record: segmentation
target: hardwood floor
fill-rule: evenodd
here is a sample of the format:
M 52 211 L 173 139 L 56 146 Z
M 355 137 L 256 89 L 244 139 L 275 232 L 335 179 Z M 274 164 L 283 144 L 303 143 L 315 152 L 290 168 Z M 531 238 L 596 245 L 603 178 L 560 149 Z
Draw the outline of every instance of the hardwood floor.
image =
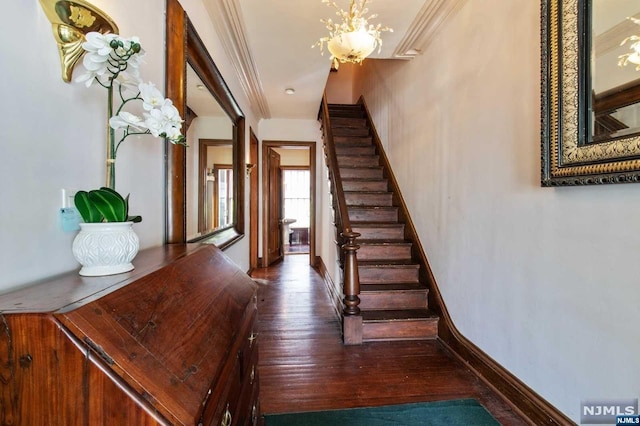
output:
M 505 403 L 436 341 L 385 342 L 367 343 L 360 346 L 343 346 L 341 338 L 340 325 L 321 277 L 309 264 L 308 255 L 287 255 L 282 263 L 271 267 L 253 270 L 252 275 L 261 286 L 258 293 L 260 401 L 263 413 L 268 414 L 396 404 L 413 402 L 468 398 L 478 399 L 502 425 L 518 425 L 527 424 Z

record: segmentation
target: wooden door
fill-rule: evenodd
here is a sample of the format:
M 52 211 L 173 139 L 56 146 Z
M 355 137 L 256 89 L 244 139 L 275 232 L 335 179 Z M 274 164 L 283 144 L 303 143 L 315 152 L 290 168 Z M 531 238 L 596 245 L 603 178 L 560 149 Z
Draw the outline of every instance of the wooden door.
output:
M 268 180 L 267 184 L 268 192 L 266 195 L 268 209 L 267 214 L 267 222 L 268 228 L 265 230 L 267 234 L 267 249 L 265 262 L 267 266 L 282 260 L 283 254 L 281 237 L 282 201 L 282 174 L 280 166 L 280 156 L 274 149 L 268 149 L 269 158 L 267 164 L 268 168 L 267 172 Z

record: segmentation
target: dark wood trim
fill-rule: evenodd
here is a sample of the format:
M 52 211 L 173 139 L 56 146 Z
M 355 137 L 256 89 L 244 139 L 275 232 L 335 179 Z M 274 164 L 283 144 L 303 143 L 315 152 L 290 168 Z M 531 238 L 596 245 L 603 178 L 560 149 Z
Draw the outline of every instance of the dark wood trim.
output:
M 264 258 L 264 252 L 268 246 L 267 218 L 264 206 L 268 205 L 268 188 L 266 187 L 268 179 L 266 175 L 267 169 L 265 161 L 268 161 L 268 148 L 275 148 L 300 147 L 309 147 L 310 192 L 311 196 L 310 207 L 309 248 L 309 258 L 311 266 L 316 256 L 316 203 L 317 199 L 316 188 L 316 142 L 266 140 L 262 142 L 262 194 L 263 216 L 262 220 L 263 226 L 263 230 L 262 234 L 263 240 L 263 260 Z M 262 266 L 266 266 L 263 261 Z
M 249 132 L 250 154 L 249 152 L 250 161 L 255 167 L 250 173 L 250 187 L 249 220 L 250 228 L 249 233 L 250 237 L 249 252 L 249 262 L 251 270 L 257 268 L 259 264 L 258 259 L 259 205 L 259 179 L 258 154 L 259 140 L 250 126 Z
M 620 108 L 640 102 L 640 79 L 635 80 L 598 94 L 594 98 L 594 102 L 593 109 L 596 114 L 608 114 Z
M 188 62 L 234 124 L 234 175 L 238 177 L 234 186 L 235 190 L 234 199 L 237 200 L 234 225 L 234 232 L 226 232 L 231 238 L 227 239 L 215 235 L 221 231 L 214 231 L 210 234 L 198 237 L 198 242 L 211 236 L 210 240 L 220 247 L 226 247 L 243 237 L 244 231 L 244 194 L 245 152 L 245 117 L 197 32 L 178 0 L 167 0 L 166 26 L 167 30 L 166 69 L 166 93 L 184 118 L 186 110 L 186 70 Z M 167 143 L 166 154 L 166 208 L 165 243 L 184 243 L 187 237 L 186 226 L 186 152 L 184 147 Z
M 333 280 L 322 258 L 318 257 L 316 261 L 316 267 L 325 284 L 327 288 L 333 309 L 336 316 L 339 320 L 342 320 L 342 293 L 341 286 L 336 284 Z
M 184 10 L 177 0 L 166 0 L 166 54 L 165 58 L 166 80 L 165 90 L 168 98 L 172 100 L 181 117 L 185 117 L 186 69 L 187 18 Z M 166 200 L 165 213 L 166 217 L 165 228 L 165 243 L 184 243 L 186 239 L 186 155 L 185 146 L 175 145 L 165 141 L 165 166 L 166 170 L 165 179 L 165 196 Z
M 420 279 L 429 284 L 429 306 L 440 318 L 438 329 L 438 339 L 457 357 L 471 369 L 499 395 L 519 414 L 528 419 L 535 425 L 574 425 L 575 423 L 485 353 L 460 333 L 453 322 L 447 309 L 414 225 L 408 213 L 408 209 L 399 189 L 398 184 L 373 123 L 372 119 L 364 99 L 360 97 L 358 101 L 364 108 L 372 126 L 373 140 L 380 158 L 380 162 L 388 172 L 386 176 L 391 189 L 394 193 L 394 205 L 398 206 L 400 221 L 405 222 L 405 238 L 412 242 L 415 258 L 420 260 Z

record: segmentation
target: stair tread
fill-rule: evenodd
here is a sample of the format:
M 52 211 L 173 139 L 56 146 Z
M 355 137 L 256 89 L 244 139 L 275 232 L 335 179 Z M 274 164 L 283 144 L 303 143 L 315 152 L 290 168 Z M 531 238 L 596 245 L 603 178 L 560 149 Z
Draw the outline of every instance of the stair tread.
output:
M 377 210 L 391 210 L 398 209 L 398 207 L 396 206 L 376 206 L 356 205 L 347 205 L 348 208 L 358 209 Z
M 361 284 L 360 289 L 361 293 L 374 292 L 397 291 L 410 291 L 421 292 L 428 291 L 428 287 L 416 282 L 411 283 L 397 282 L 398 283 L 380 284 Z
M 434 313 L 428 309 L 408 309 L 404 310 L 365 310 L 361 311 L 363 322 L 382 322 L 405 321 L 436 321 L 440 318 Z
M 349 190 L 347 191 L 342 191 L 346 194 L 359 194 L 372 195 L 393 194 L 393 191 L 387 191 L 389 190 L 382 191 L 362 190 L 363 191 L 353 190 Z
M 362 227 L 373 228 L 377 227 L 382 228 L 391 228 L 402 227 L 406 224 L 399 222 L 367 222 L 355 221 L 351 221 L 352 227 Z
M 407 268 L 409 267 L 419 269 L 419 264 L 409 259 L 403 260 L 380 260 L 358 260 L 358 265 L 371 267 L 383 266 L 390 269 L 395 268 Z
M 388 245 L 404 245 L 408 246 L 412 245 L 412 243 L 403 239 L 390 239 L 386 240 L 368 239 L 358 239 L 356 244 L 365 245 L 377 245 L 381 246 Z
M 358 178 L 346 177 L 341 179 L 343 180 L 341 181 L 356 182 L 383 182 L 388 180 L 385 178 Z

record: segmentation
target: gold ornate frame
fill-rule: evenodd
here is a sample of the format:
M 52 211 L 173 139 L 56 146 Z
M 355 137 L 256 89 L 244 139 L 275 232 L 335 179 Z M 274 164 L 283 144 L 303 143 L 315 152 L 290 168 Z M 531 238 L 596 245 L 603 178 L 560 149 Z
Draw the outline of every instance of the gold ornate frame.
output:
M 584 12 L 587 0 L 542 0 L 541 5 L 542 29 L 541 35 L 542 41 L 542 186 L 558 186 L 615 183 L 636 182 L 640 181 L 640 136 L 635 136 L 589 144 L 584 144 L 585 132 L 582 111 L 586 112 L 586 93 L 580 93 L 585 76 L 585 62 L 579 40 L 580 26 L 580 17 Z

